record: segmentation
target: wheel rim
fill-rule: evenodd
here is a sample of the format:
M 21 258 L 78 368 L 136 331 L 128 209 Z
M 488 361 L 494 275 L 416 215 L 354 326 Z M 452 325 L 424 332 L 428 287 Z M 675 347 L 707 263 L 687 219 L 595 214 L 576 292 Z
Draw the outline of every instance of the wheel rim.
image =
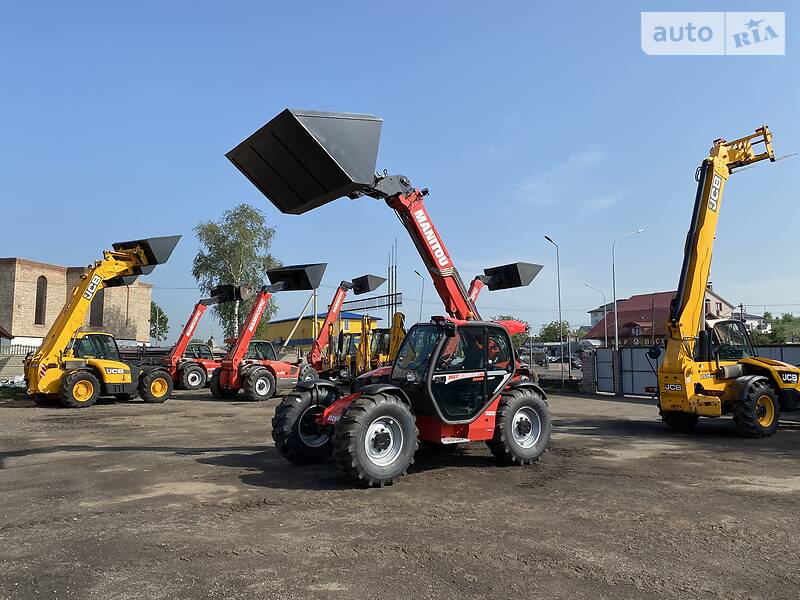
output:
M 200 373 L 194 370 L 188 374 L 187 378 L 187 382 L 190 386 L 194 387 L 199 386 L 201 379 Z
M 307 381 L 315 378 L 313 373 L 307 372 L 303 379 L 305 381 Z
M 168 388 L 166 380 L 162 377 L 158 377 L 151 382 L 150 386 L 150 390 L 151 394 L 155 397 L 162 397 L 166 392 Z
M 319 427 L 314 420 L 318 407 L 316 406 L 310 406 L 301 414 L 298 424 L 298 433 L 303 444 L 309 447 L 319 447 L 328 442 L 329 436 L 319 432 Z
M 772 425 L 775 417 L 775 409 L 773 400 L 770 396 L 762 395 L 756 400 L 756 414 L 758 419 L 759 425 L 766 428 Z
M 384 467 L 392 464 L 400 455 L 403 445 L 403 432 L 401 426 L 393 417 L 383 416 L 374 420 L 367 429 L 364 443 L 368 459 L 376 466 Z
M 514 441 L 519 447 L 527 449 L 536 445 L 541 435 L 541 421 L 539 416 L 533 408 L 529 407 L 523 407 L 516 412 L 512 420 L 512 433 Z
M 73 387 L 73 392 L 72 394 L 74 399 L 79 402 L 87 402 L 92 396 L 94 391 L 94 387 L 90 381 L 82 380 L 76 383 Z
M 265 376 L 259 378 L 256 382 L 255 386 L 255 390 L 258 395 L 267 395 L 270 390 L 270 383 Z

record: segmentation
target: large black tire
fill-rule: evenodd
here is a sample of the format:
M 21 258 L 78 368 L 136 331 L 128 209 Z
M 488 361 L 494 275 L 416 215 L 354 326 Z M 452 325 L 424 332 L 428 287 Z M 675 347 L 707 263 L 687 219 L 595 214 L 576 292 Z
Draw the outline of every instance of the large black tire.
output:
M 171 377 L 166 370 L 157 369 L 143 374 L 139 380 L 138 389 L 139 395 L 145 403 L 162 403 L 171 397 L 173 390 L 173 382 Z
M 680 432 L 687 433 L 692 431 L 695 427 L 699 419 L 698 415 L 692 413 L 688 413 L 677 411 L 663 411 L 659 406 L 659 413 L 663 423 L 676 432 Z
M 99 381 L 95 375 L 88 371 L 79 370 L 67 373 L 62 377 L 59 398 L 62 405 L 71 408 L 85 408 L 94 404 L 100 395 L 101 386 Z
M 777 431 L 780 414 L 780 407 L 775 390 L 768 383 L 759 381 L 748 387 L 742 397 L 735 405 L 733 411 L 733 420 L 737 433 L 743 437 L 756 438 L 762 438 L 771 436 Z
M 220 372 L 221 368 L 217 368 L 212 373 L 212 375 L 209 381 L 209 387 L 213 397 L 217 399 L 231 399 L 235 397 L 238 391 L 239 390 L 232 390 L 222 387 L 219 382 Z
M 270 399 L 275 395 L 276 387 L 276 382 L 274 377 L 265 367 L 258 367 L 250 370 L 246 375 L 243 387 L 243 392 L 246 399 L 253 401 L 262 401 Z
M 181 370 L 180 375 L 180 388 L 187 390 L 197 390 L 202 388 L 206 385 L 207 377 L 206 370 L 200 366 L 195 364 L 190 364 Z
M 297 381 L 304 381 L 316 379 L 319 379 L 319 375 L 317 371 L 310 365 L 306 365 L 301 368 L 299 376 Z
M 486 443 L 493 455 L 504 464 L 525 465 L 535 463 L 548 447 L 552 429 L 552 420 L 546 401 L 534 390 L 525 386 L 504 391 L 501 395 L 496 417 L 494 437 Z
M 321 397 L 314 403 L 311 391 L 303 389 L 298 389 L 287 395 L 277 407 L 272 422 L 272 439 L 280 454 L 295 464 L 311 464 L 320 462 L 332 455 L 333 447 L 332 437 L 333 433 L 333 426 L 320 427 L 314 421 L 314 416 L 325 409 L 335 398 L 331 390 L 319 387 L 315 392 Z
M 416 421 L 408 405 L 390 391 L 373 394 L 364 394 L 353 401 L 344 411 L 334 430 L 334 453 L 339 469 L 345 477 L 361 485 L 372 487 L 381 487 L 392 484 L 398 478 L 406 473 L 414 458 L 418 446 Z

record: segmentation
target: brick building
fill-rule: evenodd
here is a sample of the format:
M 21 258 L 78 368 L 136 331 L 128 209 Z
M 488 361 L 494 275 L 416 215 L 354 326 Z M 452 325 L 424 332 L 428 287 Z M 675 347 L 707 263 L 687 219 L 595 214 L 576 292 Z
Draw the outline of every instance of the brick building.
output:
M 67 301 L 68 295 L 84 273 L 86 267 L 67 267 L 18 258 L 0 258 L 0 327 L 9 333 L 11 339 L 1 342 L 25 345 L 39 345 Z M 96 294 L 86 315 L 85 324 L 100 328 L 113 334 L 121 345 L 148 342 L 152 285 L 137 280 L 132 286 L 107 288 Z

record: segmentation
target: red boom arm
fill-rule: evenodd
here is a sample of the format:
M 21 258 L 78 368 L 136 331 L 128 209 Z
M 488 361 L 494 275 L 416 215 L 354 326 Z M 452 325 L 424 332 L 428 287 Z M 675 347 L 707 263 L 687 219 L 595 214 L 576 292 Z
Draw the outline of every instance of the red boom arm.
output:
M 459 274 L 435 227 L 431 221 L 423 200 L 423 194 L 418 190 L 414 190 L 408 194 L 396 194 L 386 199 L 387 204 L 395 210 L 411 237 L 431 276 L 435 287 L 449 315 L 454 318 L 464 320 L 480 320 L 480 316 L 474 302 L 469 295 Z
M 272 294 L 269 290 L 262 289 L 258 293 L 244 326 L 239 333 L 233 345 L 224 358 L 222 362 L 222 373 L 236 373 L 241 362 L 244 358 L 248 349 L 250 343 L 261 320 Z
M 314 369 L 318 371 L 322 370 L 322 349 L 327 345 L 329 338 L 331 325 L 338 319 L 344 299 L 348 289 L 343 282 L 337 289 L 325 319 L 308 355 L 308 361 Z
M 164 362 L 169 366 L 175 367 L 179 359 L 182 358 L 185 351 L 200 320 L 208 307 L 203 301 L 199 301 L 195 306 L 190 318 L 185 325 L 177 342 L 170 352 L 165 358 Z

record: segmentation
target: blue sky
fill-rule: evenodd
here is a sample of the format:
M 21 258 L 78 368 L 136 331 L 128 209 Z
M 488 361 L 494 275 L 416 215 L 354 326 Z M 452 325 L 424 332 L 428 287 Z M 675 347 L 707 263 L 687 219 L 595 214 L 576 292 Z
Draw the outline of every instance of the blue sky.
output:
M 775 57 L 649 57 L 640 50 L 640 10 L 789 10 L 789 3 L 753 2 L 484 3 L 378 2 L 295 3 L 183 2 L 8 4 L 0 24 L 2 229 L 0 254 L 71 265 L 91 263 L 112 241 L 178 233 L 185 235 L 170 262 L 147 279 L 172 322 L 172 340 L 198 297 L 189 269 L 197 247 L 191 227 L 243 201 L 261 208 L 277 231 L 273 252 L 285 263 L 329 261 L 322 294 L 324 303 L 339 280 L 370 272 L 384 274 L 391 243 L 398 237 L 400 287 L 405 293 L 407 315 L 418 315 L 420 259 L 390 209 L 372 199 L 340 200 L 303 216 L 280 215 L 225 159 L 223 154 L 285 107 L 372 113 L 385 118 L 378 167 L 408 175 L 417 186 L 430 188 L 428 208 L 465 280 L 487 267 L 520 259 L 546 266 L 529 288 L 484 294 L 479 303 L 484 317 L 507 311 L 538 325 L 556 318 L 555 255 L 544 234 L 560 242 L 564 317 L 576 325 L 588 322 L 587 310 L 600 303 L 600 295 L 584 287 L 586 281 L 611 293 L 610 246 L 614 236 L 642 227 L 646 233 L 619 243 L 617 266 L 619 296 L 675 288 L 694 195 L 694 170 L 716 137 L 738 138 L 765 122 L 774 130 L 777 155 L 800 151 L 800 65 L 790 36 L 800 25 L 793 11 L 787 12 L 787 55 Z M 795 272 L 800 156 L 735 174 L 728 187 L 711 272 L 717 291 L 734 302 L 800 312 L 800 281 Z M 279 318 L 296 314 L 307 298 L 290 292 L 279 297 Z M 424 314 L 440 314 L 441 305 L 427 284 Z M 205 320 L 198 333 L 219 332 L 212 318 Z

